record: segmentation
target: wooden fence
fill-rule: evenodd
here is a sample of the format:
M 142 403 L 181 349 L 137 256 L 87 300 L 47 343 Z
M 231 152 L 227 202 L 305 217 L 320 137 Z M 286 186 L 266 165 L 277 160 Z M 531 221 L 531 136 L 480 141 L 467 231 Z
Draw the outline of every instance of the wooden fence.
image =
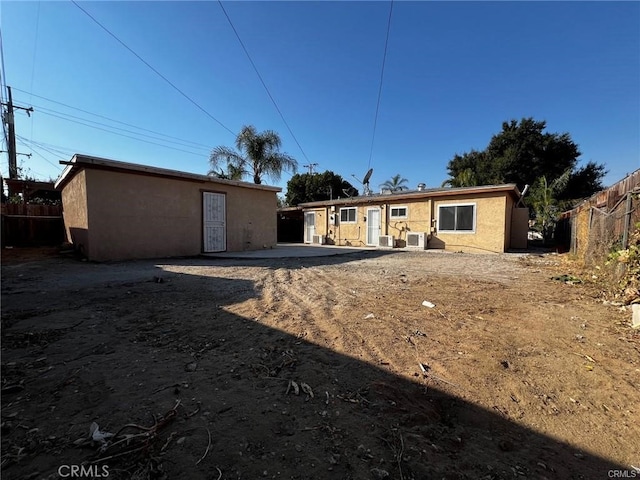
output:
M 21 247 L 50 246 L 60 245 L 65 239 L 65 233 L 61 206 L 51 205 L 11 204 L 1 204 L 1 213 L 2 247 L 8 246 Z
M 568 212 L 564 212 L 558 225 L 557 232 L 566 239 L 571 252 L 588 264 L 592 264 L 602 261 L 613 248 L 627 248 L 625 244 L 634 225 L 640 221 L 640 168 L 608 189 L 597 193 Z

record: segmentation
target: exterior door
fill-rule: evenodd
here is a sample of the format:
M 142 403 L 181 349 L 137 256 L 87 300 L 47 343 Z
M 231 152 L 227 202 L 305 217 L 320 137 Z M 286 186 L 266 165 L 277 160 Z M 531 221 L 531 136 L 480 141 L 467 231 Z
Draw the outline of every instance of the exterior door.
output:
M 311 243 L 315 232 L 315 212 L 306 212 L 304 215 L 304 243 Z
M 379 242 L 379 238 L 381 230 L 381 221 L 380 223 L 381 215 L 379 209 L 367 209 L 367 245 L 374 246 L 378 246 Z
M 225 194 L 207 192 L 203 192 L 203 250 L 205 253 L 226 251 L 226 198 Z

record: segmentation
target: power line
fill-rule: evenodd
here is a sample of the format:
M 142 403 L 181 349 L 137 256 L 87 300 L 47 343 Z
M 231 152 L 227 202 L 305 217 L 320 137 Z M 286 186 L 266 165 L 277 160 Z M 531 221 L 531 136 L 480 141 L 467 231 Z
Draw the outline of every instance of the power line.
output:
M 112 134 L 132 139 L 137 141 L 155 145 L 174 150 L 190 154 L 201 157 L 204 154 L 185 150 L 151 141 L 145 140 L 128 135 L 112 131 L 105 128 L 98 127 L 90 124 L 79 121 L 66 118 L 62 116 L 50 113 L 45 112 L 41 112 L 41 113 L 73 123 L 79 124 L 85 126 L 99 130 L 107 132 Z
M 48 163 L 61 172 L 62 168 L 58 165 L 54 164 L 37 151 L 36 152 L 36 148 L 41 149 L 57 157 L 57 154 L 43 147 L 37 147 L 34 143 L 23 137 L 17 136 L 23 145 L 31 149 L 35 154 L 39 156 Z
M 0 27 L 0 66 L 1 70 L 0 85 L 0 101 L 2 104 L 6 103 L 5 93 L 6 89 L 6 73 L 4 59 L 4 54 L 2 34 L 2 30 Z M 4 142 L 8 145 L 9 144 L 7 126 L 6 128 L 5 120 L 6 119 L 2 118 L 3 138 Z M 2 112 L 4 118 L 4 111 L 4 109 Z
M 185 98 L 200 110 L 230 133 L 235 136 L 237 135 L 230 129 L 206 110 L 163 75 L 115 35 L 95 18 L 78 4 L 75 0 L 70 0 L 74 5 L 84 13 L 113 38 L 143 63 L 157 75 L 161 78 Z
M 12 89 L 47 101 L 53 103 L 63 106 L 70 109 L 78 111 L 123 125 L 165 137 L 170 138 L 201 147 L 204 147 L 210 150 L 211 146 L 187 140 L 160 132 L 141 127 L 96 113 L 92 112 L 61 102 L 16 88 Z M 44 108 L 35 105 L 38 108 Z
M 27 141 L 31 144 L 35 145 L 42 148 L 47 148 L 51 152 L 55 154 L 59 154 L 65 156 L 70 156 L 76 153 L 81 153 L 76 150 L 63 147 L 42 142 L 32 141 L 18 135 L 17 134 L 16 138 L 22 141 Z
M 32 68 L 30 84 L 30 90 L 33 90 L 33 86 L 35 74 L 37 49 L 39 28 L 40 13 L 41 5 L 41 1 L 38 1 L 37 14 L 36 18 L 35 33 L 34 45 L 32 61 Z M 32 117 L 30 124 L 30 137 L 33 138 L 33 127 L 34 121 Z
M 381 96 L 387 51 L 389 37 L 390 31 L 393 7 L 393 0 L 391 0 L 388 21 L 385 44 L 381 72 L 379 88 L 374 119 L 374 124 L 369 158 L 368 167 L 370 169 L 371 163 L 373 150 L 376 131 L 379 108 Z
M 192 142 L 184 141 L 171 141 L 160 137 L 145 134 L 117 127 L 103 123 L 80 117 L 61 112 L 44 107 L 34 105 L 38 110 L 38 112 L 46 115 L 57 114 L 64 116 L 66 118 L 79 120 L 113 129 L 148 138 L 186 147 L 195 148 L 199 148 L 208 150 L 211 148 L 207 146 L 198 147 L 195 145 L 191 145 Z M 173 139 L 177 137 L 169 137 Z
M 306 160 L 309 161 L 308 158 L 290 127 L 267 86 L 257 68 L 249 53 L 224 7 L 221 0 L 217 0 L 222 10 L 237 38 L 240 44 L 251 64 L 259 79 L 280 116 L 283 122 Z

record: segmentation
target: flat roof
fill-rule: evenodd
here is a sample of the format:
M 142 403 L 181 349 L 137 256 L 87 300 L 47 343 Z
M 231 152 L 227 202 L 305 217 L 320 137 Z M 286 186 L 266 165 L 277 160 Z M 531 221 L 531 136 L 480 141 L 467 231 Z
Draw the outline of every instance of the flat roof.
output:
M 340 199 L 301 203 L 299 206 L 304 208 L 337 205 L 345 205 L 408 200 L 419 199 L 433 197 L 445 197 L 474 194 L 493 193 L 498 193 L 502 192 L 513 195 L 516 200 L 520 198 L 521 194 L 515 184 L 503 184 L 499 185 L 494 185 L 467 187 L 447 188 L 443 187 L 390 193 L 358 196 Z
M 67 165 L 55 183 L 55 188 L 60 189 L 69 181 L 74 177 L 76 173 L 86 168 L 91 168 L 143 175 L 163 177 L 189 181 L 206 182 L 229 185 L 245 188 L 255 189 L 276 192 L 281 192 L 281 188 L 277 187 L 233 180 L 222 179 L 215 177 L 137 164 L 78 154 L 75 154 L 70 161 L 61 161 L 60 164 Z

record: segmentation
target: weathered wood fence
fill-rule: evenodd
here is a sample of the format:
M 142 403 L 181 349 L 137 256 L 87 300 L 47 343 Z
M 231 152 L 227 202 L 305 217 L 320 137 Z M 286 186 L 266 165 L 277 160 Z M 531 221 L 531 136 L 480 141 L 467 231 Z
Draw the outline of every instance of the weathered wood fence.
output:
M 65 239 L 65 234 L 62 213 L 62 206 L 48 205 L 16 204 L 1 204 L 1 234 L 2 247 L 8 246 L 21 247 L 48 246 L 60 245 Z
M 613 248 L 625 248 L 631 231 L 635 224 L 640 221 L 640 168 L 607 189 L 597 193 L 571 210 L 563 213 L 557 228 L 558 236 L 564 236 L 571 252 L 588 264 L 596 263 L 604 259 Z

